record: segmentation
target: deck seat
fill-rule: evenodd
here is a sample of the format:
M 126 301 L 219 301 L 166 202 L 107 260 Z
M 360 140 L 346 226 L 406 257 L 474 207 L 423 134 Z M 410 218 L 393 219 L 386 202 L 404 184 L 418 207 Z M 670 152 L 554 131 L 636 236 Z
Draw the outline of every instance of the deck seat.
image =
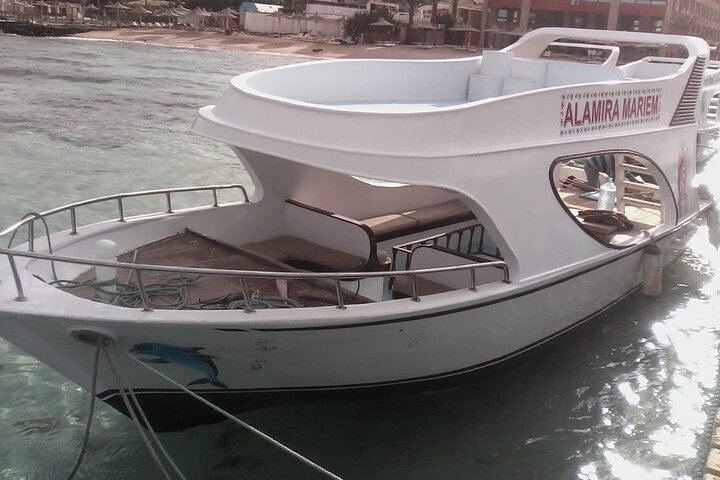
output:
M 370 228 L 378 241 L 382 241 L 400 237 L 422 231 L 475 219 L 473 213 L 458 199 L 438 204 L 426 206 L 404 212 L 387 214 L 360 220 L 360 223 Z
M 454 200 L 438 204 L 423 207 L 409 211 L 403 212 L 401 215 L 408 217 L 417 221 L 419 227 L 426 229 L 458 223 L 464 221 L 471 220 L 475 218 L 471 211 L 459 200 Z
M 315 269 L 323 271 L 335 271 L 339 272 L 360 270 L 366 265 L 366 259 L 327 247 L 292 236 L 283 236 L 261 242 L 251 243 L 241 246 L 245 249 L 262 256 L 271 258 L 289 265 L 301 268 Z
M 376 237 L 385 237 L 389 235 L 394 235 L 399 232 L 407 231 L 412 232 L 418 227 L 418 220 L 402 214 L 395 214 L 383 215 L 362 220 L 361 223 L 368 226 L 372 230 Z

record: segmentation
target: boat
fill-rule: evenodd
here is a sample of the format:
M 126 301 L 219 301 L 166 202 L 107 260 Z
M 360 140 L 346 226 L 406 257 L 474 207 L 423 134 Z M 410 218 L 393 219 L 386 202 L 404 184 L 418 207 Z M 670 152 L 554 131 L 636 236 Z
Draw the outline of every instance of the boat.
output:
M 659 34 L 542 27 L 528 33 L 511 46 L 474 57 L 445 60 L 335 60 L 298 64 L 238 75 L 216 105 L 201 108 L 191 130 L 231 147 L 252 180 L 252 185 L 227 184 L 123 193 L 79 202 L 24 217 L 0 233 L 0 335 L 127 415 L 130 410 L 121 398 L 130 388 L 150 424 L 157 430 L 175 430 L 223 418 L 188 394 L 187 390 L 229 412 L 293 402 L 402 391 L 444 388 L 463 382 L 549 342 L 599 314 L 658 277 L 658 267 L 674 258 L 702 214 L 712 208 L 713 200 L 694 185 L 698 133 L 710 103 L 716 70 L 707 69 L 709 46 L 700 38 Z M 606 59 L 590 63 L 543 56 L 552 43 L 610 48 Z M 666 53 L 620 64 L 615 45 L 663 45 Z M 103 221 L 83 222 L 89 208 L 106 215 Z M 99 347 L 111 353 L 96 360 Z

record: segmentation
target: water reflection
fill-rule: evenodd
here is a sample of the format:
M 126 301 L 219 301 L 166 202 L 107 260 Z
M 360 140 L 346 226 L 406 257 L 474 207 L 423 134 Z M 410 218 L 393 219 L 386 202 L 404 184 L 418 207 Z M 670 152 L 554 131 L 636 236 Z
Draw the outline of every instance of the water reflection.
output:
M 599 368 L 612 378 L 597 394 L 599 419 L 604 430 L 599 436 L 598 448 L 603 453 L 601 458 L 579 466 L 577 479 L 603 478 L 642 479 L 687 478 L 698 454 L 699 437 L 708 418 L 707 405 L 716 388 L 718 365 L 718 289 L 720 282 L 716 273 L 720 255 L 709 242 L 707 227 L 702 226 L 692 238 L 686 251 L 665 277 L 665 294 L 657 300 L 637 299 L 638 305 L 647 305 L 647 309 L 630 316 L 639 326 L 648 325 L 650 335 L 637 337 L 635 341 L 618 349 L 612 356 L 614 360 Z

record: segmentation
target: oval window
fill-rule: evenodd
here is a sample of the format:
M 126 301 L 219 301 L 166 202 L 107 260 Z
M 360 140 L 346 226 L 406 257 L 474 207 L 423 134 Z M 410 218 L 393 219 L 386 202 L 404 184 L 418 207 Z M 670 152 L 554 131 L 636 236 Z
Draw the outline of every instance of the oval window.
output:
M 667 207 L 674 204 L 671 191 L 664 177 L 650 160 L 638 154 L 618 151 L 607 151 L 560 158 L 554 162 L 551 176 L 557 197 L 570 215 L 583 229 L 605 245 L 617 248 L 633 245 L 645 237 L 646 233 L 653 233 L 667 221 Z

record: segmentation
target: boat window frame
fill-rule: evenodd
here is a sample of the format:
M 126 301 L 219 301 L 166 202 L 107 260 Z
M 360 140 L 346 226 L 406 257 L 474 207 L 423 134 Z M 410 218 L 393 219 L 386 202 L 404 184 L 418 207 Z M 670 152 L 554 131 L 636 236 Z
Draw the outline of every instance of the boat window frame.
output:
M 623 149 L 603 149 L 561 156 L 554 159 L 549 168 L 548 176 L 550 187 L 558 203 L 565 212 L 581 230 L 603 246 L 617 250 L 622 250 L 636 246 L 638 242 L 633 242 L 626 245 L 617 245 L 606 241 L 596 234 L 591 231 L 578 220 L 577 216 L 572 213 L 561 197 L 554 180 L 554 171 L 558 164 L 565 161 L 587 158 L 593 156 L 612 154 L 617 154 L 635 156 L 649 163 L 659 173 L 661 181 L 664 182 L 665 187 L 669 192 L 669 199 L 672 203 L 675 216 L 673 227 L 678 225 L 679 215 L 677 200 L 670 182 L 662 169 L 648 156 L 633 150 Z M 665 204 L 661 204 L 661 208 L 665 208 Z M 670 225 L 665 222 L 662 224 Z

